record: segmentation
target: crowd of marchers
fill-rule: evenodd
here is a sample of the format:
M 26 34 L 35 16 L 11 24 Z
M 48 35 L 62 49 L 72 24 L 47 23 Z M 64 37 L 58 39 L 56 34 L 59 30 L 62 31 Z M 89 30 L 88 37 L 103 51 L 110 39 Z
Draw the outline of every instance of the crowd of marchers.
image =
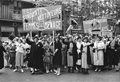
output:
M 65 36 L 55 35 L 54 40 L 52 35 L 45 35 L 40 37 L 37 35 L 33 36 L 35 37 L 30 37 L 28 33 L 26 36 L 27 37 L 15 37 L 13 40 L 5 41 L 4 42 L 0 40 L 0 69 L 4 68 L 5 67 L 10 69 L 14 71 L 12 72 L 20 72 L 24 73 L 26 68 L 26 70 L 30 70 L 31 74 L 42 73 L 46 73 L 53 72 L 57 75 L 61 75 L 62 74 L 61 70 L 63 70 L 67 69 L 70 74 L 70 72 L 74 73 L 76 71 L 80 72 L 78 73 L 89 74 L 89 70 L 94 69 L 95 72 L 100 72 L 106 70 L 111 70 L 115 69 L 117 73 L 118 71 L 119 73 L 120 51 L 120 36 L 108 37 L 107 36 L 103 37 L 96 35 L 91 35 L 93 36 L 87 35 L 83 36 L 81 35 L 75 34 L 77 35 L 67 35 Z M 5 64 L 6 61 L 6 66 Z

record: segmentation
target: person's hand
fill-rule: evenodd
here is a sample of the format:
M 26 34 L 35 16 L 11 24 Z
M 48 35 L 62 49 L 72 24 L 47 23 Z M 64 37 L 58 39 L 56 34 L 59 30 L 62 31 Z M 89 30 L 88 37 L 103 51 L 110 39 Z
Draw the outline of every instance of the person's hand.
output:
M 6 54 L 9 54 L 7 51 Z
M 53 56 L 55 56 L 55 52 L 53 52 Z
M 56 51 L 52 54 L 55 55 Z
M 27 39 L 29 36 L 29 32 L 26 36 Z

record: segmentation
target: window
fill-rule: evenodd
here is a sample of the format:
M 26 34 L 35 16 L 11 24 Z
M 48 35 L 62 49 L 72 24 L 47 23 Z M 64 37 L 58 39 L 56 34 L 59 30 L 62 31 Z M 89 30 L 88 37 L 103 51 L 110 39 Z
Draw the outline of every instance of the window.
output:
M 12 33 L 10 32 L 2 32 L 2 37 L 10 37 L 8 36 Z

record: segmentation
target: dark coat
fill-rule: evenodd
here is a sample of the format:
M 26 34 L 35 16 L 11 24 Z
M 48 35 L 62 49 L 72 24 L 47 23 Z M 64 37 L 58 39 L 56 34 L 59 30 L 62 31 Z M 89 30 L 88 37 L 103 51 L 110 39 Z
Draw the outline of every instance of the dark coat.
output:
M 58 50 L 55 54 L 54 59 L 54 65 L 59 67 L 60 66 L 62 65 L 62 53 L 61 55 L 62 44 L 59 42 L 55 42 L 55 49 L 59 49 Z
M 91 57 L 90 52 L 90 48 L 91 47 L 87 46 L 87 61 L 88 65 L 91 65 Z
M 111 66 L 113 64 L 113 60 L 115 51 L 115 49 L 111 49 L 111 41 L 107 46 L 106 51 L 107 61 L 106 61 L 109 66 Z
M 3 52 L 6 52 L 3 46 L 0 46 L 0 68 L 1 70 L 4 66 L 4 56 Z
M 90 65 L 91 65 L 91 57 L 90 50 L 90 46 L 93 46 L 93 44 L 91 44 L 87 46 L 87 64 Z M 82 48 L 83 48 L 83 47 L 82 46 Z
M 73 54 L 73 59 L 74 63 L 73 61 L 74 66 L 74 70 L 76 67 L 76 63 L 78 59 L 77 48 L 76 44 L 77 43 L 73 42 L 73 52 L 72 50 Z
M 31 48 L 29 56 L 28 65 L 30 67 L 38 69 L 42 69 L 43 67 L 43 59 L 44 51 L 42 43 L 40 41 L 37 45 L 35 42 L 31 42 L 28 38 L 26 41 L 30 46 L 31 44 Z
M 118 44 L 118 41 L 116 41 L 115 46 L 115 51 L 113 59 L 113 65 L 118 65 L 120 57 L 120 44 Z
M 78 59 L 81 59 L 82 53 L 82 52 L 78 54 Z M 82 51 L 83 47 L 82 43 L 81 46 L 80 50 Z
M 92 64 L 91 59 L 90 47 L 93 47 L 94 45 L 94 43 L 91 43 L 91 44 L 87 46 L 87 61 L 88 65 L 91 65 Z

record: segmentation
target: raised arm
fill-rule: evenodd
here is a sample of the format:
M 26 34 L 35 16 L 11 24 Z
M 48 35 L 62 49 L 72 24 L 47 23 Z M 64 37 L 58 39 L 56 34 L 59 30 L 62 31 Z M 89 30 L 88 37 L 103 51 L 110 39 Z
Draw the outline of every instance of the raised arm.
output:
M 5 52 L 7 51 L 5 49 L 2 45 L 2 51 Z
M 26 43 L 29 43 L 27 44 L 32 45 L 34 42 L 30 40 L 29 34 L 27 34 L 26 39 Z
M 26 44 L 27 42 L 30 46 L 31 45 L 35 42 L 31 41 L 28 37 L 26 40 Z

